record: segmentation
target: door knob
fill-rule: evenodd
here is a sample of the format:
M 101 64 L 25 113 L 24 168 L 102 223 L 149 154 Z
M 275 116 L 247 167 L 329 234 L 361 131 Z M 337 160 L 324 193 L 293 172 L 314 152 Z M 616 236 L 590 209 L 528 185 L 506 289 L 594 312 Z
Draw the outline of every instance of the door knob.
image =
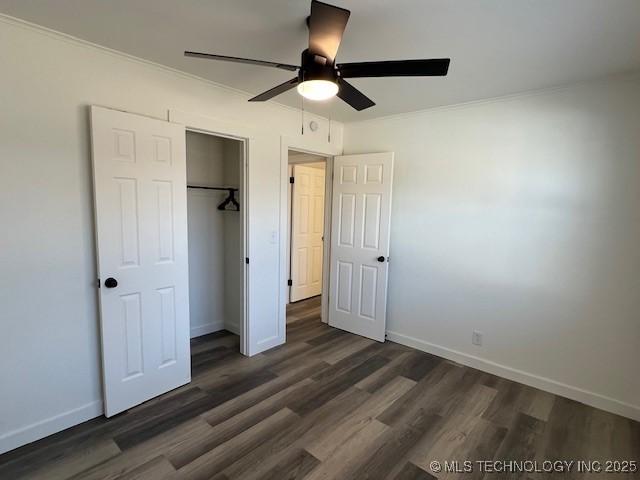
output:
M 377 256 L 377 261 L 379 262 L 383 262 L 385 261 L 385 257 L 383 256 L 379 256 L 378 258 Z
M 117 287 L 118 283 L 116 279 L 111 277 L 110 277 L 105 280 L 104 284 L 106 288 L 113 288 Z

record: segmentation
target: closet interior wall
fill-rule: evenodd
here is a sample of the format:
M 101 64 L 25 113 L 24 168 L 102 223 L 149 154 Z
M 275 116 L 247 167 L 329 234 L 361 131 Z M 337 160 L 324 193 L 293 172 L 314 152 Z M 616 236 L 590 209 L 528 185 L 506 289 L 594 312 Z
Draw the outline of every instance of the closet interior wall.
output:
M 221 211 L 217 208 L 229 194 L 225 191 L 187 188 L 189 251 L 189 291 L 191 338 L 225 329 L 239 335 L 242 295 L 241 270 L 242 266 L 241 249 L 241 213 L 234 211 Z M 240 188 L 241 182 L 242 142 L 195 132 L 187 132 L 187 184 L 193 186 L 233 187 Z M 236 196 L 242 209 L 241 195 L 237 191 Z

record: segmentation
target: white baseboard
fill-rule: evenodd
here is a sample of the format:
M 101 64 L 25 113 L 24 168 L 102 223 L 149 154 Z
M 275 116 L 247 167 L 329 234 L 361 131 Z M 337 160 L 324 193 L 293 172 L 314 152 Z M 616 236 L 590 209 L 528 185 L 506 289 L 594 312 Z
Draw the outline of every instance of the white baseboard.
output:
M 7 433 L 0 435 L 0 454 L 4 453 L 76 425 L 99 416 L 103 414 L 103 406 L 102 401 L 96 401 L 46 419 Z
M 236 323 L 228 323 L 224 325 L 223 324 L 223 328 L 234 334 L 239 335 L 240 335 L 239 325 Z
M 395 332 L 387 331 L 387 339 L 464 365 L 542 390 L 603 410 L 635 420 L 640 421 L 640 406 L 630 404 L 593 392 L 559 382 L 554 380 L 529 373 L 461 352 L 437 345 L 409 336 Z
M 190 337 L 193 338 L 219 331 L 225 329 L 224 322 L 213 322 L 206 324 L 202 325 L 193 327 L 190 328 Z

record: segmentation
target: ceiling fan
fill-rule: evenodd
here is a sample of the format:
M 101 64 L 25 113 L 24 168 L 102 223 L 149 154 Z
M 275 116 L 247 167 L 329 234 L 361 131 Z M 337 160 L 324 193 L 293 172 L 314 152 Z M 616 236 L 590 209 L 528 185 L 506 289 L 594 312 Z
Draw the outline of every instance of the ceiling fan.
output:
M 252 98 L 248 101 L 266 101 L 295 87 L 302 96 L 311 100 L 325 100 L 336 95 L 352 107 L 359 111 L 374 106 L 374 102 L 344 79 L 350 78 L 409 76 L 443 76 L 447 74 L 450 58 L 346 63 L 334 63 L 351 11 L 315 0 L 312 0 L 310 16 L 306 18 L 309 31 L 309 47 L 302 52 L 300 66 L 274 62 L 188 51 L 184 52 L 185 56 L 242 63 L 276 68 L 293 72 L 298 71 L 297 76 L 275 87 Z

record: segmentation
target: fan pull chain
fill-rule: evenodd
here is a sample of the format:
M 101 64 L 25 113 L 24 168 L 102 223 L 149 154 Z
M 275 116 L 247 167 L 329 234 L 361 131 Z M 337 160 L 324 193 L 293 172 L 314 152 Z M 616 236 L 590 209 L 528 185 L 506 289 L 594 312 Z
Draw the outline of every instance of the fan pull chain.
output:
M 331 143 L 331 117 L 329 117 L 328 132 L 328 143 Z
M 304 97 L 301 96 L 301 134 L 304 135 Z

